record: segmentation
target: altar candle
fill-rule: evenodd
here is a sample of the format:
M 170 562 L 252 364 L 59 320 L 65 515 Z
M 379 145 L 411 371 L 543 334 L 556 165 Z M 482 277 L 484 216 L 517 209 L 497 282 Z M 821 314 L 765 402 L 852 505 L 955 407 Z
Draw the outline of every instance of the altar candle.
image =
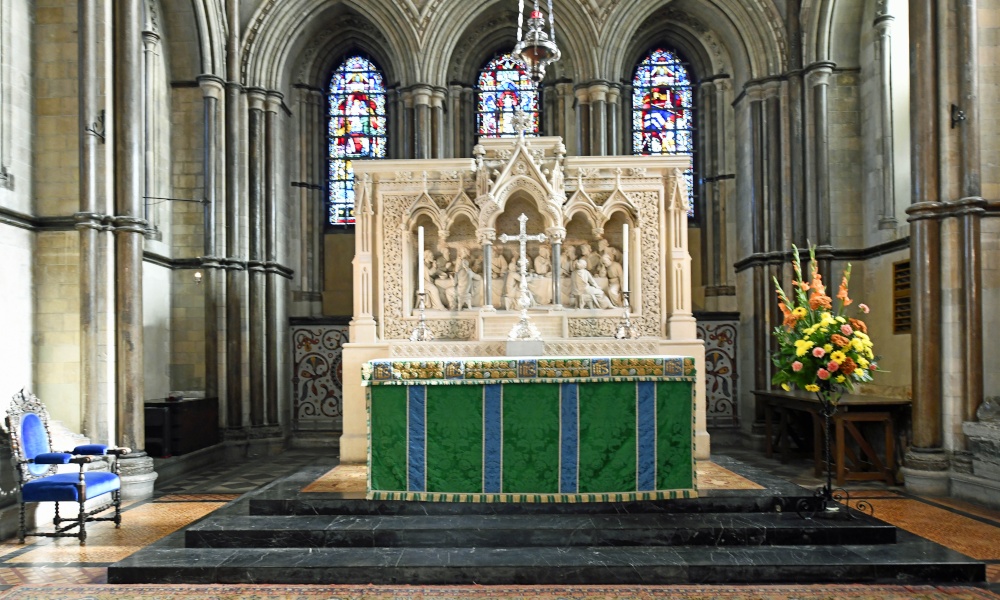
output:
M 424 261 L 423 257 L 424 251 L 424 227 L 419 225 L 417 234 L 418 258 L 418 292 L 422 294 L 424 293 Z
M 623 226 L 623 291 L 628 292 L 629 290 L 629 226 L 626 222 Z

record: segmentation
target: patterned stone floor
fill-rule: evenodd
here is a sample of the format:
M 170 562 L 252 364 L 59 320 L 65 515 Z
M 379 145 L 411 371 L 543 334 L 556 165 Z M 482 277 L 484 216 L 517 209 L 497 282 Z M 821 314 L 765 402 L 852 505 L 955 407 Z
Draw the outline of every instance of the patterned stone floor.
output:
M 82 548 L 72 539 L 29 538 L 29 543 L 20 546 L 15 540 L 0 541 L 0 599 L 13 598 L 226 598 L 367 598 L 378 600 L 393 598 L 422 598 L 444 600 L 455 598 L 497 598 L 574 599 L 661 598 L 862 599 L 896 600 L 906 598 L 1000 598 L 1000 512 L 954 500 L 923 498 L 907 494 L 904 489 L 875 482 L 849 487 L 852 497 L 872 503 L 879 518 L 988 563 L 988 586 L 982 588 L 874 586 L 758 586 L 606 588 L 411 588 L 287 586 L 107 586 L 106 566 L 222 508 L 233 499 L 314 462 L 316 454 L 295 449 L 272 459 L 214 467 L 157 488 L 154 498 L 125 507 L 125 526 L 118 530 L 108 523 L 97 523 L 88 528 L 88 545 Z M 728 450 L 720 452 L 807 487 L 820 486 L 807 459 L 783 464 L 746 451 Z M 700 481 L 711 487 L 754 485 L 715 465 L 702 463 L 698 468 Z M 363 471 L 354 470 L 345 479 L 363 480 Z

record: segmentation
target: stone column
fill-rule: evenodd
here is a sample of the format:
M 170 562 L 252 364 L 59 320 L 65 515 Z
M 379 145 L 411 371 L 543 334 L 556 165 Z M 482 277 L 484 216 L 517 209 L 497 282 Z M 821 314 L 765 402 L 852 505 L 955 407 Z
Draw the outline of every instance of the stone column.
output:
M 150 203 L 150 197 L 155 195 L 153 192 L 154 174 L 155 127 L 156 117 L 153 100 L 154 70 L 156 55 L 161 37 L 153 31 L 142 31 L 144 65 L 143 72 L 144 79 L 143 86 L 143 109 L 144 121 L 143 134 L 144 156 L 143 181 L 143 214 L 156 238 L 160 239 L 161 234 L 158 230 L 156 219 L 155 210 Z
M 483 303 L 482 310 L 491 312 L 495 310 L 492 304 L 493 278 L 492 275 L 492 248 L 496 234 L 494 229 L 482 229 L 478 231 L 479 242 L 482 246 L 483 258 Z M 417 258 L 422 261 L 422 256 Z
M 141 36 L 142 8 L 140 0 L 120 0 L 113 5 L 114 59 L 115 210 L 117 214 L 113 219 L 115 230 L 116 324 L 117 342 L 116 346 L 118 434 L 120 444 L 133 449 L 133 453 L 121 461 L 123 499 L 149 498 L 152 494 L 156 474 L 153 470 L 152 460 L 144 453 L 145 439 L 144 432 L 143 295 L 142 283 L 144 234 L 146 222 L 142 217 L 143 143 Z
M 831 221 L 829 158 L 829 133 L 828 92 L 830 78 L 834 64 L 827 62 L 813 64 L 810 68 L 814 113 L 813 149 L 815 182 L 815 210 L 818 234 L 817 240 L 818 246 L 830 246 L 832 241 Z M 829 277 L 829 269 L 824 269 L 824 275 Z
M 433 154 L 433 158 L 440 159 L 445 157 L 445 103 L 447 91 L 445 88 L 439 88 L 435 87 L 432 92 L 430 99 L 431 117 L 431 146 Z
M 757 259 L 753 264 L 753 341 L 754 363 L 757 367 L 754 371 L 754 389 L 768 389 L 770 385 L 768 352 L 770 347 L 770 338 L 767 321 L 769 289 L 766 268 L 762 259 L 765 248 L 765 197 L 764 193 L 765 177 L 764 159 L 766 148 L 765 143 L 763 90 L 759 84 L 746 87 L 746 96 L 749 103 L 751 162 L 751 196 L 750 200 L 751 214 L 752 246 L 753 254 Z M 755 410 L 755 422 L 763 422 L 763 405 L 757 402 Z
M 99 82 L 97 0 L 78 0 L 78 36 L 79 58 L 78 76 L 79 92 L 79 150 L 80 171 L 79 180 L 79 213 L 75 216 L 79 233 L 80 331 L 80 395 L 84 411 L 83 432 L 95 441 L 109 441 L 108 411 L 100 396 L 100 299 L 103 293 L 100 278 L 101 270 L 99 256 L 100 232 L 106 230 L 102 223 L 103 215 L 99 214 L 98 163 L 98 146 L 101 138 L 87 130 L 97 119 L 102 109 L 97 95 Z
M 905 456 L 903 472 L 908 490 L 919 494 L 946 495 L 949 489 L 948 460 L 943 445 L 941 358 L 942 327 L 941 322 L 940 223 L 938 219 L 940 208 L 939 140 L 937 62 L 938 55 L 934 0 L 910 0 L 911 158 L 912 203 L 908 210 L 911 236 L 911 288 L 913 314 L 911 338 L 912 350 L 912 443 Z
M 961 323 L 964 340 L 963 378 L 965 385 L 965 421 L 974 421 L 984 393 L 983 370 L 982 305 L 982 262 L 980 254 L 981 222 L 985 203 L 981 197 L 981 151 L 979 105 L 979 71 L 977 2 L 968 0 L 958 3 L 958 26 L 960 65 L 959 88 L 961 109 L 967 118 L 959 124 L 961 170 L 960 179 L 963 198 L 960 211 L 961 221 L 963 309 Z
M 620 99 L 620 85 L 612 84 L 609 88 L 607 99 L 607 154 L 612 156 L 621 154 L 621 147 L 619 142 L 621 137 L 619 130 L 619 116 L 621 109 L 619 105 Z
M 247 89 L 249 104 L 248 140 L 248 194 L 249 200 L 248 223 L 249 321 L 248 325 L 250 424 L 256 428 L 265 424 L 266 365 L 265 360 L 265 292 L 266 282 L 264 260 L 265 243 L 263 228 L 265 184 L 264 179 L 265 161 L 265 120 L 264 115 L 265 91 L 259 88 Z
M 432 139 L 431 101 L 432 89 L 428 85 L 418 85 L 413 88 L 412 100 L 413 104 L 413 135 L 414 153 L 413 158 L 420 159 L 432 158 L 432 149 L 431 145 Z
M 804 90 L 805 84 L 803 71 L 799 70 L 788 74 L 788 106 L 790 133 L 790 145 L 789 150 L 791 175 L 790 182 L 790 199 L 791 211 L 788 217 L 791 221 L 792 241 L 801 247 L 807 247 L 809 200 L 806 172 L 807 166 L 807 150 L 808 142 L 806 130 L 806 119 L 804 111 Z
M 226 393 L 225 408 L 227 428 L 238 429 L 243 427 L 243 366 L 242 357 L 243 343 L 244 285 L 243 268 L 239 259 L 242 249 L 240 236 L 243 198 L 240 158 L 242 145 L 240 116 L 242 87 L 239 78 L 241 64 L 240 53 L 240 35 L 239 0 L 227 0 L 226 4 L 229 33 L 227 44 L 227 74 L 225 104 L 225 164 L 226 216 L 225 223 L 226 257 L 223 264 L 227 267 L 226 282 Z
M 606 82 L 592 83 L 588 89 L 590 99 L 591 135 L 590 154 L 596 156 L 603 156 L 607 154 L 607 98 L 609 87 Z
M 202 259 L 204 296 L 205 300 L 204 318 L 205 326 L 205 385 L 206 397 L 218 398 L 221 390 L 219 360 L 223 343 L 218 310 L 224 305 L 222 282 L 224 276 L 219 258 L 216 240 L 218 222 L 225 219 L 223 204 L 219 201 L 222 196 L 219 159 L 221 155 L 219 117 L 221 101 L 224 96 L 224 81 L 212 75 L 202 75 L 198 79 L 202 89 L 204 105 L 204 125 L 203 158 L 205 214 L 204 219 L 204 249 Z
M 546 234 L 550 242 L 552 250 L 551 255 L 552 260 L 553 308 L 558 309 L 562 309 L 561 300 L 561 248 L 566 236 L 566 230 L 562 227 L 552 227 L 546 229 Z
M 278 168 L 283 153 L 279 143 L 278 119 L 283 96 L 275 91 L 267 94 L 265 121 L 264 160 L 264 253 L 266 271 L 265 308 L 265 328 L 266 350 L 265 362 L 266 380 L 265 407 L 266 424 L 279 426 L 283 420 L 279 412 L 279 357 L 283 349 L 280 320 L 279 293 L 281 284 L 278 260 Z
M 402 90 L 400 97 L 400 103 L 402 107 L 401 132 L 401 155 L 398 157 L 404 159 L 415 158 L 414 129 L 414 100 L 413 93 L 409 90 Z
M 575 148 L 576 132 L 569 129 L 568 124 L 572 122 L 573 101 L 573 88 L 572 83 L 565 81 L 561 81 L 555 84 L 557 96 L 557 102 L 556 129 L 555 134 L 561 136 L 568 147 Z
M 478 132 L 476 122 L 476 96 L 472 87 L 464 87 L 462 90 L 462 101 L 461 106 L 462 140 L 461 153 L 457 156 L 464 158 L 472 155 L 472 151 Z
M 874 29 L 878 38 L 876 49 L 880 75 L 879 86 L 882 168 L 882 182 L 881 183 L 882 203 L 878 229 L 895 229 L 897 225 L 895 202 L 894 179 L 894 137 L 891 56 L 891 28 L 895 18 L 886 12 L 886 4 L 882 2 L 874 24 Z
M 620 112 L 620 153 L 624 155 L 631 155 L 635 152 L 632 146 L 633 88 L 631 84 L 622 84 L 621 89 Z
M 591 151 L 590 142 L 590 116 L 589 93 L 588 89 L 584 87 L 579 87 L 574 90 L 576 97 L 576 115 L 577 155 L 582 156 L 590 155 Z
M 448 89 L 448 96 L 451 131 L 451 135 L 447 137 L 450 140 L 446 149 L 446 155 L 452 158 L 463 157 L 462 151 L 464 147 L 463 138 L 463 129 L 465 129 L 462 119 L 462 95 L 463 89 L 461 85 L 455 84 L 451 84 Z
M 782 127 L 780 90 L 781 84 L 777 81 L 770 81 L 763 85 L 763 125 L 765 149 L 765 188 L 764 209 L 765 213 L 764 250 L 769 255 L 766 282 L 771 282 L 775 278 L 782 280 L 783 260 L 775 258 L 774 252 L 784 250 L 782 235 L 783 217 L 786 213 L 782 189 L 784 183 L 782 173 Z M 781 323 L 782 318 L 774 292 L 766 294 L 769 324 Z M 767 335 L 772 352 L 777 351 L 777 341 L 773 335 Z

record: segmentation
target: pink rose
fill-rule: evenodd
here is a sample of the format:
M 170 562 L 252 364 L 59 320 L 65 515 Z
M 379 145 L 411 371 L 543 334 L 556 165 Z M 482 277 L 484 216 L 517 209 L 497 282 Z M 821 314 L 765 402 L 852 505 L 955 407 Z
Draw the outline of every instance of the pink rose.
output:
M 878 367 L 877 368 L 877 364 L 873 363 L 872 362 L 869 366 L 869 370 L 874 371 L 876 371 Z
M 830 372 L 823 368 L 819 368 L 817 372 L 817 376 L 822 380 L 827 380 L 830 378 L 831 374 Z
M 802 370 L 804 364 L 799 361 L 794 361 L 791 366 L 794 372 L 798 372 Z
M 826 352 L 823 347 L 815 347 L 812 351 L 812 355 L 817 358 L 822 358 L 825 356 Z
M 868 306 L 866 304 L 862 303 L 858 305 L 860 309 L 863 313 L 868 314 L 870 310 Z
M 832 361 L 830 361 L 827 366 L 827 370 L 832 373 L 832 372 L 836 372 L 839 368 L 840 365 L 836 362 Z
M 843 324 L 841 327 L 841 331 L 844 336 L 848 336 L 852 335 L 853 331 L 853 330 L 849 324 Z

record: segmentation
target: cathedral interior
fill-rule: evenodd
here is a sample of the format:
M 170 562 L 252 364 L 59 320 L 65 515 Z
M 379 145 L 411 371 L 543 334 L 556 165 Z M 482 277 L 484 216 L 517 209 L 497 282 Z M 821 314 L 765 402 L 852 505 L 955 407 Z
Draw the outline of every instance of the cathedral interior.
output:
M 771 401 L 775 329 L 784 319 L 772 281 L 791 282 L 792 247 L 814 250 L 823 279 L 832 290 L 850 263 L 852 296 L 871 308 L 866 320 L 881 372 L 856 392 L 883 406 L 888 434 L 865 422 L 860 433 L 894 490 L 1000 510 L 1000 355 L 992 353 L 1000 330 L 1000 123 L 987 109 L 1000 99 L 1000 2 L 988 0 L 550 0 L 533 9 L 562 55 L 536 77 L 512 51 L 532 19 L 514 0 L 0 0 L 0 331 L 0 398 L 28 388 L 46 404 L 56 440 L 106 440 L 138 451 L 120 461 L 131 499 L 150 498 L 163 485 L 220 461 L 275 460 L 285 451 L 337 454 L 347 429 L 344 387 L 361 376 L 345 372 L 342 352 L 355 330 L 363 294 L 355 289 L 361 251 L 354 171 L 371 172 L 378 160 L 411 160 L 417 177 L 434 161 L 476 159 L 486 138 L 557 137 L 567 160 L 669 155 L 691 158 L 684 172 L 691 310 L 704 346 L 705 422 L 713 454 L 725 447 L 775 464 L 802 415 Z M 485 265 L 516 263 L 510 251 L 491 261 L 481 253 L 431 256 L 425 268 L 482 278 Z M 0 475 L 0 536 L 13 536 L 17 519 L 16 476 L 5 464 Z M 588 266 L 599 282 L 620 265 L 623 242 L 610 236 L 611 262 Z M 462 299 L 428 282 L 440 311 L 460 310 Z M 537 273 L 560 267 L 546 249 L 529 257 Z M 609 309 L 622 306 L 622 283 L 604 287 Z M 562 174 L 568 184 L 590 176 L 583 167 Z M 572 256 L 598 242 L 577 236 Z M 470 291 L 467 311 L 490 302 Z M 500 310 L 507 292 L 492 288 Z M 774 439 L 774 414 L 785 437 Z M 808 434 L 799 449 L 813 452 Z

